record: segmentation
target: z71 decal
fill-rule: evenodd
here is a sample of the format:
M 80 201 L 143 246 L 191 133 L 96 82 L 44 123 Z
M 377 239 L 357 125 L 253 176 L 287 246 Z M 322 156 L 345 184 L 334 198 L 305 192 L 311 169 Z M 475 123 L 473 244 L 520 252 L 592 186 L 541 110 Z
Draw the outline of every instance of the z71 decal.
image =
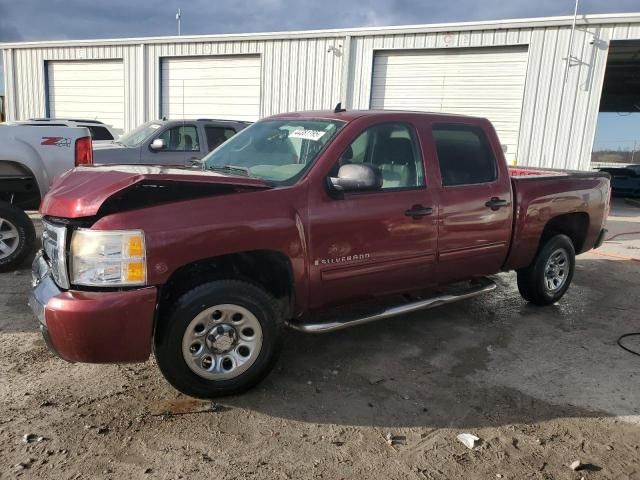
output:
M 42 137 L 41 145 L 52 146 L 65 147 L 69 148 L 71 145 L 71 139 L 63 137 Z

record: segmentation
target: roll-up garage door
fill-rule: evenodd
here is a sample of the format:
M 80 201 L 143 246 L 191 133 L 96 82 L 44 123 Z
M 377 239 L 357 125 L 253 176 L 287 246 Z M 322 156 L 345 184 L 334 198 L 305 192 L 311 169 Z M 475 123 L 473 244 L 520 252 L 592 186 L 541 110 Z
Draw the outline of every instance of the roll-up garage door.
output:
M 371 100 L 371 109 L 384 109 L 413 110 L 462 114 L 485 117 L 492 121 L 498 133 L 501 143 L 507 146 L 506 160 L 513 161 L 516 155 L 528 56 L 526 47 L 492 47 L 443 50 L 401 52 L 397 51 L 379 52 L 375 54 Z
M 95 119 L 111 125 L 116 129 L 124 129 L 124 73 L 122 61 L 114 60 L 106 61 L 47 61 L 47 88 L 49 112 L 49 116 L 55 118 L 82 119 Z
M 161 83 L 162 115 L 170 119 L 195 118 L 211 118 L 256 121 L 260 113 L 260 56 L 222 56 L 217 57 L 164 58 L 161 63 Z

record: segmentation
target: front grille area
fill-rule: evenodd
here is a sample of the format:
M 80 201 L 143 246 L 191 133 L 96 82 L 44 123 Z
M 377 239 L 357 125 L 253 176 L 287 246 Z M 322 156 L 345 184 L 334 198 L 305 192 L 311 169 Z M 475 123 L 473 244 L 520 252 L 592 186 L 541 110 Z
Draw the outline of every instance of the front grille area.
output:
M 43 235 L 42 240 L 43 248 L 47 262 L 50 264 L 53 278 L 57 285 L 62 288 L 69 288 L 66 257 L 67 258 L 66 248 L 67 240 L 67 227 L 63 225 L 51 223 L 45 220 L 43 223 Z

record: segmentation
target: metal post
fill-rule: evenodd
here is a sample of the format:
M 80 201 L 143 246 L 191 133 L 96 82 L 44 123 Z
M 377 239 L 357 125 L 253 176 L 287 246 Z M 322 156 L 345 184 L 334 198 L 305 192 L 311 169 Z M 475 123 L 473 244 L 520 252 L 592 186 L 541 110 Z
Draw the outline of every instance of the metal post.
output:
M 571 66 L 572 52 L 573 43 L 578 11 L 579 5 L 579 0 L 575 0 L 575 5 L 572 28 L 570 35 L 569 45 L 567 53 L 567 61 L 565 69 L 564 79 L 564 83 L 566 83 L 568 78 L 569 68 Z
M 176 14 L 177 26 L 178 32 L 178 36 L 182 35 L 181 34 L 181 9 L 179 8 L 177 13 Z

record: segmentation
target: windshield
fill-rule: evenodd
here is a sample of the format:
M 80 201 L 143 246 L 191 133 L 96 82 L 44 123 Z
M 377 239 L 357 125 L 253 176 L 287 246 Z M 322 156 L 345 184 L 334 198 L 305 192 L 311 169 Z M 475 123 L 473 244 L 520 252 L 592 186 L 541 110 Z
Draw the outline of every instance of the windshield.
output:
M 338 130 L 343 126 L 344 122 L 316 119 L 273 119 L 260 121 L 243 130 L 208 155 L 203 160 L 203 169 L 223 171 L 231 174 L 255 177 L 281 184 L 292 184 L 312 165 L 323 148 L 335 135 Z
M 135 147 L 139 145 L 161 127 L 161 124 L 156 123 L 152 122 L 148 122 L 140 126 L 128 133 L 120 137 L 116 143 L 122 144 L 127 147 Z

